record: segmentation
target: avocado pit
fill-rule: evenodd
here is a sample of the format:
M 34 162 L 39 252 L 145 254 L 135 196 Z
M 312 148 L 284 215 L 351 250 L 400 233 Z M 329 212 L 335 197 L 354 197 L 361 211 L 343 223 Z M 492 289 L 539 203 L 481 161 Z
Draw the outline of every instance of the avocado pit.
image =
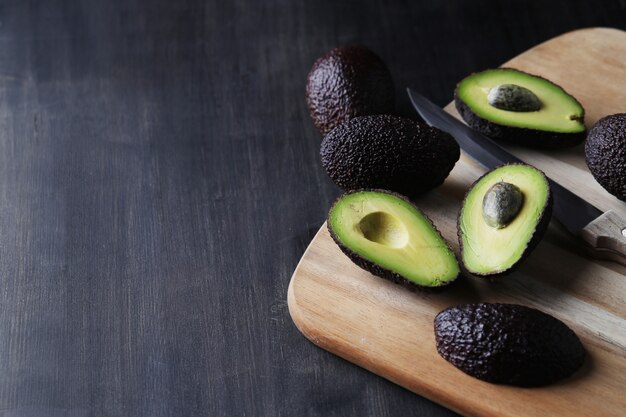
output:
M 489 94 L 487 96 L 487 100 L 491 106 L 501 110 L 520 112 L 529 112 L 541 109 L 541 100 L 531 91 L 527 88 L 516 84 L 500 84 L 489 90 Z
M 483 199 L 483 217 L 486 223 L 493 228 L 500 229 L 509 225 L 517 216 L 522 208 L 524 197 L 522 192 L 516 185 L 506 182 L 501 181 L 493 185 L 486 193 Z
M 392 248 L 400 248 L 405 246 L 408 241 L 408 232 L 401 220 L 389 213 L 378 211 L 366 215 L 359 223 L 359 228 L 365 238 L 373 242 Z

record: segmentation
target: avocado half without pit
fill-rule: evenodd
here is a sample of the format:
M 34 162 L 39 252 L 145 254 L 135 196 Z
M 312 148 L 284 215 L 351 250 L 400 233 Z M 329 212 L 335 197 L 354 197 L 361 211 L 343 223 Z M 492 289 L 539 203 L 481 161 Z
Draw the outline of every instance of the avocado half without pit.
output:
M 548 226 L 552 210 L 552 200 L 550 187 L 547 178 L 540 170 L 526 164 L 511 164 L 499 167 L 487 173 L 476 181 L 467 193 L 458 218 L 458 233 L 463 265 L 472 274 L 482 276 L 496 276 L 511 272 L 536 247 Z
M 583 141 L 585 136 L 584 110 L 580 103 L 560 86 L 544 78 L 513 69 L 502 68 L 488 70 L 473 74 L 460 81 L 455 91 L 455 104 L 459 113 L 470 127 L 492 138 L 526 146 L 542 148 L 557 148 L 577 145 Z
M 408 200 L 401 196 L 387 191 L 377 190 L 361 190 L 347 193 L 339 197 L 329 212 L 327 226 L 332 237 L 341 250 L 358 266 L 378 276 L 406 286 L 410 289 L 433 289 L 446 286 L 456 279 L 460 271 L 455 255 L 427 216 Z
M 546 385 L 570 376 L 582 366 L 585 358 L 585 349 L 576 334 L 561 321 L 536 309 L 514 304 L 483 303 L 449 307 L 436 316 L 434 324 L 437 351 L 446 360 L 465 373 L 479 379 L 493 383 L 528 387 Z

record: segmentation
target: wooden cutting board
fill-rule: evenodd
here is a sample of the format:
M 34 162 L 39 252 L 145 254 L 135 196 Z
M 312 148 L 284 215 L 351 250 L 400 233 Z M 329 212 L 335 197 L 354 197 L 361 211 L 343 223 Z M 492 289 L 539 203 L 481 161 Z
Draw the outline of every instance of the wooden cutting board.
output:
M 294 273 L 288 291 L 289 312 L 298 329 L 315 344 L 402 386 L 467 416 L 626 416 L 626 267 L 588 257 L 578 240 L 566 234 L 557 222 L 553 221 L 542 242 L 517 272 L 494 284 L 470 276 L 448 291 L 438 294 L 413 293 L 359 269 L 337 248 L 323 225 L 309 246 Z M 588 359 L 583 369 L 572 378 L 548 387 L 528 389 L 489 384 L 467 376 L 439 357 L 435 349 L 433 319 L 438 312 L 451 305 L 479 301 L 519 303 L 540 309 L 564 321 L 580 336 L 588 352 Z M 576 97 L 585 107 L 588 128 L 604 115 L 626 111 L 626 32 L 604 28 L 591 28 L 568 33 L 539 45 L 504 64 L 543 76 L 559 84 Z M 539 151 L 507 147 L 515 154 L 603 210 L 613 209 L 626 220 L 626 205 L 602 189 L 592 177 L 585 165 L 582 146 L 567 150 Z M 456 217 L 465 191 L 485 170 L 464 154 L 442 187 L 417 200 L 417 204 L 428 214 L 458 254 L 456 235 Z M 456 115 L 452 104 L 445 109 Z

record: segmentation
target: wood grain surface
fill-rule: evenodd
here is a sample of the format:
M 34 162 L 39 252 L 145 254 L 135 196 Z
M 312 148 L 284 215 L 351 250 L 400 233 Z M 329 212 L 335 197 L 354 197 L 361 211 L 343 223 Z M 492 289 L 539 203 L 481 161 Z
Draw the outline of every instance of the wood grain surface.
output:
M 626 3 L 622 0 L 575 0 L 447 1 L 315 0 L 0 0 L 0 417 L 183 417 L 302 416 L 344 417 L 451 416 L 456 414 L 312 345 L 298 331 L 289 317 L 286 300 L 289 279 L 339 191 L 328 179 L 319 162 L 320 137 L 307 112 L 304 94 L 306 76 L 315 59 L 337 45 L 364 43 L 382 57 L 393 73 L 399 111 L 413 116 L 403 89 L 409 84 L 443 105 L 450 101 L 454 83 L 470 72 L 492 67 L 546 39 L 572 29 L 599 25 L 626 28 Z
M 538 416 L 553 415 L 586 416 L 590 415 L 623 416 L 626 410 L 626 266 L 586 257 L 581 242 L 568 235 L 553 221 L 543 241 L 518 272 L 492 283 L 482 279 L 469 277 L 443 294 L 415 294 L 361 270 L 339 251 L 323 226 L 311 243 L 293 275 L 288 294 L 290 313 L 298 328 L 314 343 L 394 382 L 468 416 Z M 489 384 L 469 377 L 439 357 L 434 346 L 433 317 L 449 305 L 477 301 L 518 303 L 538 308 L 566 322 L 581 338 L 589 354 L 585 367 L 572 378 L 546 388 L 526 389 Z M 507 62 L 506 66 L 517 68 L 551 79 L 579 99 L 587 111 L 586 124 L 591 125 L 602 116 L 626 110 L 626 32 L 611 29 L 597 28 L 571 32 L 544 43 Z M 541 151 L 509 147 L 521 159 L 538 167 L 558 182 L 604 210 L 611 210 L 626 220 L 626 204 L 603 190 L 593 179 L 584 164 L 582 147 L 555 151 Z M 417 204 L 426 212 L 458 252 L 456 237 L 456 218 L 464 192 L 485 171 L 464 155 L 442 187 L 417 200 Z M 456 114 L 450 106 L 446 109 Z

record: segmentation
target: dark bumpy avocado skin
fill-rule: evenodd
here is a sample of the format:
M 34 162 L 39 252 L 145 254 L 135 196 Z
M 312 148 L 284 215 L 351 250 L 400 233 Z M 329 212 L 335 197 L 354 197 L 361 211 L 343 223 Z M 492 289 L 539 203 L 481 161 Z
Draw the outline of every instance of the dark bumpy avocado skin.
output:
M 491 138 L 529 147 L 549 149 L 575 146 L 581 143 L 584 139 L 586 135 L 585 131 L 577 133 L 568 133 L 550 132 L 532 129 L 501 125 L 482 118 L 474 113 L 468 105 L 459 98 L 455 89 L 454 97 L 455 107 L 465 122 L 473 129 Z M 533 74 L 534 77 L 543 78 L 538 76 Z M 515 71 L 524 72 L 519 70 Z
M 409 280 L 394 272 L 381 267 L 374 263 L 365 259 L 345 246 L 337 236 L 327 222 L 327 228 L 333 240 L 341 250 L 354 264 L 376 276 L 386 279 L 396 284 L 401 285 L 413 292 L 417 290 L 425 292 L 438 292 L 449 287 L 454 283 L 458 281 L 458 277 L 444 285 L 432 287 L 421 286 Z M 423 213 L 414 203 L 404 196 L 387 190 L 377 189 L 360 189 L 353 192 L 369 191 L 389 194 L 401 199 L 409 203 Z M 424 216 L 430 223 L 435 231 L 441 236 L 441 234 L 429 217 L 424 214 Z M 335 205 L 345 194 L 337 198 L 335 202 L 329 211 L 330 213 Z M 445 243 L 445 239 L 442 236 L 442 239 Z
M 311 116 L 316 126 L 322 134 L 326 134 L 341 122 L 357 116 L 377 114 L 393 113 L 395 104 L 395 90 L 389 70 L 381 59 L 367 48 L 360 46 L 345 47 L 335 48 L 315 62 L 308 76 L 306 90 L 307 105 Z
M 548 227 L 552 216 L 553 203 L 552 190 L 549 189 L 547 201 L 543 211 L 531 239 L 528 243 L 524 252 L 518 262 L 513 265 L 508 269 L 502 271 L 484 274 L 474 272 L 470 273 L 464 263 L 462 255 L 460 264 L 465 271 L 470 275 L 492 278 L 497 278 L 505 276 L 515 271 L 532 252 L 540 242 Z M 463 252 L 463 243 L 461 231 L 461 211 L 465 203 L 469 193 L 479 181 L 491 171 L 488 171 L 471 185 L 465 195 L 457 219 L 457 235 L 460 247 L 461 253 Z M 525 165 L 523 164 L 504 164 L 507 165 Z M 500 168 L 501 166 L 494 168 L 494 170 Z
M 626 112 L 605 117 L 599 120 L 592 128 L 589 133 L 585 146 L 585 158 L 588 166 L 595 179 L 608 191 L 622 201 L 626 201 Z
M 452 136 L 440 130 L 409 119 L 386 115 L 358 117 L 343 123 L 325 136 L 321 146 L 321 157 L 323 165 L 331 179 L 341 188 L 346 191 L 364 188 L 376 188 L 394 191 L 404 195 L 413 196 L 427 191 L 441 185 L 452 169 L 460 156 L 459 146 Z
M 447 308 L 437 315 L 434 324 L 437 351 L 446 360 L 465 373 L 482 380 L 493 383 L 529 387 L 546 385 L 570 376 L 582 366 L 585 356 L 585 350 L 575 333 L 559 320 L 540 311 L 519 305 L 505 304 L 471 304 Z

